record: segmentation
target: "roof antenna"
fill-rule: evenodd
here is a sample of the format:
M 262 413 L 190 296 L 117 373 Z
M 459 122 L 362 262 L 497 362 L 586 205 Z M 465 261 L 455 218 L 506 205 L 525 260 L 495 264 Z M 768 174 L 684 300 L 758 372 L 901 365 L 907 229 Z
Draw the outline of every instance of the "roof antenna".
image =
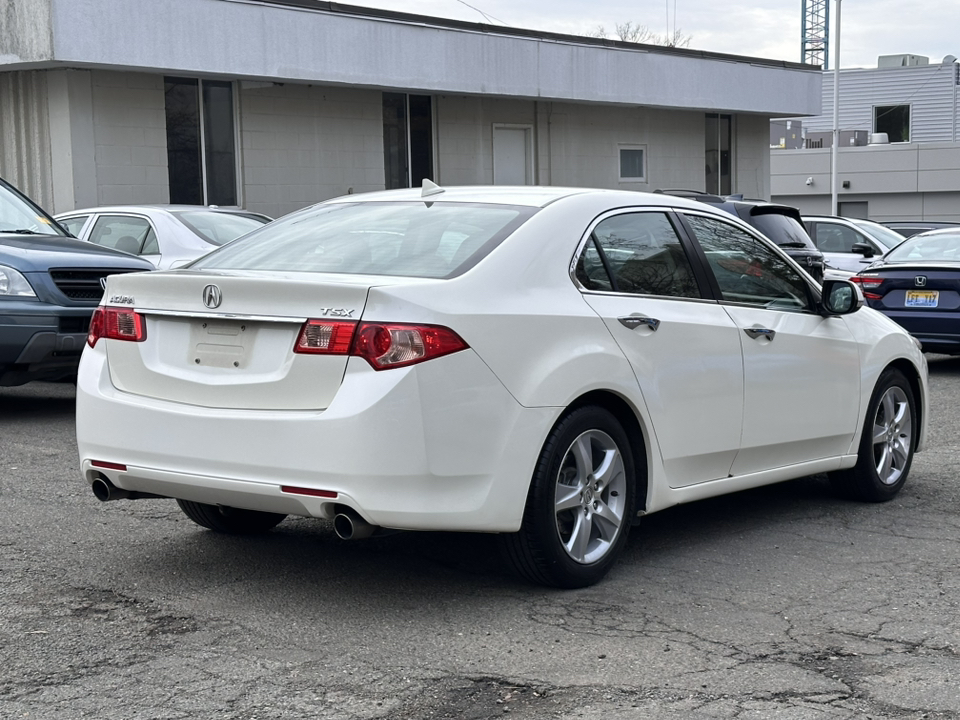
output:
M 421 197 L 427 197 L 445 192 L 444 188 L 441 187 L 428 179 L 424 178 L 422 184 L 422 190 Z

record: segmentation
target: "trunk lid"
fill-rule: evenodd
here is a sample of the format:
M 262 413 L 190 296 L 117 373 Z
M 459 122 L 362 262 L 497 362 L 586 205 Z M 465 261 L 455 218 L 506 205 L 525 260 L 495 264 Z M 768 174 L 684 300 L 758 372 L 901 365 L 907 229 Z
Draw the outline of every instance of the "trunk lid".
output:
M 120 390 L 145 397 L 206 407 L 275 410 L 321 410 L 329 406 L 341 383 L 349 356 L 294 353 L 294 345 L 307 318 L 358 321 L 362 313 L 372 278 L 357 276 L 334 276 L 303 273 L 259 273 L 251 271 L 197 272 L 182 271 L 110 277 L 104 296 L 104 305 L 132 307 L 145 318 L 146 338 L 141 343 L 105 339 L 111 382 Z

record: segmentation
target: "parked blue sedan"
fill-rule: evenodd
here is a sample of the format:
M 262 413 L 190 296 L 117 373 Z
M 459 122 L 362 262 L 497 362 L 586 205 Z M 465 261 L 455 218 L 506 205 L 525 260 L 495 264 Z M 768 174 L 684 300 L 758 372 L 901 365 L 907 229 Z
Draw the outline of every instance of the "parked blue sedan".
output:
M 93 311 L 102 297 L 104 280 L 110 274 L 154 269 L 150 263 L 133 256 L 78 240 L 70 236 L 44 211 L 10 184 L 0 179 L 0 386 L 20 385 L 33 380 L 68 380 L 75 376 Z
M 885 314 L 903 327 L 922 343 L 923 351 L 956 355 L 960 355 L 960 227 L 930 231 L 915 235 L 884 255 L 881 259 L 850 279 L 859 284 L 869 305 Z

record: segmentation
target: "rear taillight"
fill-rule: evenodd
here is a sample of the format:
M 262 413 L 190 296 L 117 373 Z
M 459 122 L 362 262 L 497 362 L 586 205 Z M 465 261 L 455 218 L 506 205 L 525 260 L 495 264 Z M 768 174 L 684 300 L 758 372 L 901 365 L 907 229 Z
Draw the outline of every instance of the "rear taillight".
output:
M 466 349 L 468 345 L 453 331 L 442 326 L 389 323 L 359 323 L 319 320 L 308 320 L 302 327 L 294 348 L 295 353 L 361 356 L 376 370 L 407 366 Z
M 364 358 L 376 370 L 406 366 L 414 364 L 466 349 L 468 345 L 452 330 L 439 326 L 371 323 L 362 323 L 358 329 L 351 354 Z
M 303 325 L 294 348 L 294 353 L 317 354 L 344 355 L 348 353 L 352 342 L 357 323 L 351 322 L 316 320 L 309 320 Z
M 146 339 L 146 327 L 142 316 L 131 308 L 101 306 L 96 308 L 91 319 L 87 340 L 90 347 L 94 347 L 100 338 L 113 339 L 127 341 L 140 342 Z
M 864 292 L 864 297 L 868 299 L 882 299 L 883 295 L 876 292 L 884 282 L 884 278 L 877 276 L 871 276 L 855 275 L 849 278 L 853 282 L 860 285 Z

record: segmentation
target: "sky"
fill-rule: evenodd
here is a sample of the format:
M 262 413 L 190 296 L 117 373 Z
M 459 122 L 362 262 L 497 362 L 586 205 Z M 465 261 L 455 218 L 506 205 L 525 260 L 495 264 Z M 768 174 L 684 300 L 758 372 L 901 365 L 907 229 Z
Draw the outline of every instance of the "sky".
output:
M 590 34 L 601 25 L 611 33 L 617 23 L 633 22 L 665 35 L 677 30 L 690 38 L 690 49 L 800 62 L 801 56 L 802 0 L 728 0 L 720 3 L 715 0 L 344 0 L 349 4 L 460 20 L 579 35 Z M 960 57 L 960 0 L 841 0 L 840 67 L 876 67 L 878 56 L 906 53 L 928 57 L 931 63 L 940 63 L 946 54 Z M 836 0 L 830 2 L 831 33 L 836 37 Z M 835 65 L 831 47 L 829 67 Z

